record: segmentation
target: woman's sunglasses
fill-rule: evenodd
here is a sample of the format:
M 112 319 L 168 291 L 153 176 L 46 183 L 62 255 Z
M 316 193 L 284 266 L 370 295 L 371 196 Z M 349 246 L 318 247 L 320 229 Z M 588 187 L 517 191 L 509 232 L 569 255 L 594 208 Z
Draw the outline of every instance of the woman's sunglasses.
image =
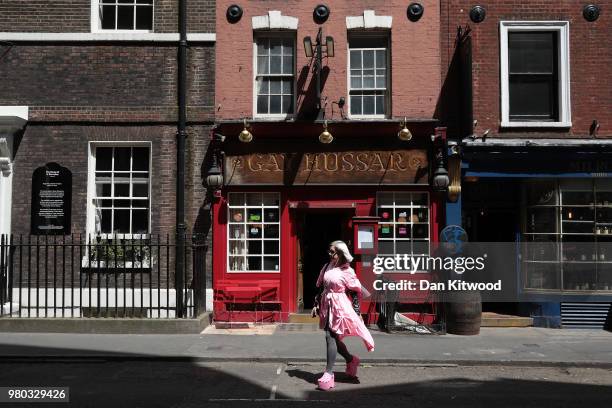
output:
M 328 252 L 329 256 L 332 256 L 336 254 L 338 252 L 330 250 Z

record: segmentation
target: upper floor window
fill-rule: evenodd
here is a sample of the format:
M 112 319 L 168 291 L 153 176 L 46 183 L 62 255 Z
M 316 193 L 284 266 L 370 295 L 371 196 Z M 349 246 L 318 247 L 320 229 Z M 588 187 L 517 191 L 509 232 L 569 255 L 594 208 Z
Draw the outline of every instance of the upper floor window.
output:
M 295 76 L 295 43 L 293 37 L 276 35 L 278 36 L 257 36 L 255 51 L 255 115 L 261 117 L 285 117 L 294 113 L 295 94 L 294 90 Z
M 388 114 L 389 90 L 389 57 L 388 36 L 351 35 L 349 39 L 349 108 L 351 117 L 384 117 Z
M 568 36 L 568 23 L 564 22 L 502 22 L 501 28 L 502 116 L 502 126 L 527 127 L 570 126 L 569 75 Z
M 149 31 L 153 31 L 153 17 L 154 7 L 153 0 L 95 0 L 98 4 L 98 19 L 99 23 L 98 28 L 102 30 L 110 30 Z

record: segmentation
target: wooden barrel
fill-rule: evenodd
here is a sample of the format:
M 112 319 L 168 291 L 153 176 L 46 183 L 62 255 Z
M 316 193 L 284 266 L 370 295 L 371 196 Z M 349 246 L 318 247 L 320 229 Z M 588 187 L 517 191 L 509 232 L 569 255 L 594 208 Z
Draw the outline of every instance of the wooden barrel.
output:
M 480 331 L 482 312 L 481 296 L 479 291 L 450 291 L 445 294 L 446 298 L 445 305 L 446 333 L 461 335 L 477 335 Z

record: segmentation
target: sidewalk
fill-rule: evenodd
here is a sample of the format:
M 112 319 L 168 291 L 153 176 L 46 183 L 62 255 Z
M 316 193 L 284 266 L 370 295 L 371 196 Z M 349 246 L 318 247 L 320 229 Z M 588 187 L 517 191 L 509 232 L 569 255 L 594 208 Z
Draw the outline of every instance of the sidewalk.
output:
M 0 360 L 31 359 L 41 360 L 56 359 L 152 360 L 247 361 L 321 362 L 325 359 L 324 337 L 322 332 L 308 325 L 301 326 L 289 325 L 285 326 L 261 326 L 255 329 L 216 330 L 209 327 L 200 334 L 163 335 L 7 333 L 0 333 Z M 364 363 L 393 364 L 450 364 L 473 365 L 503 364 L 508 365 L 612 367 L 612 333 L 598 330 L 563 330 L 536 328 L 483 328 L 479 336 L 430 335 L 373 333 L 376 344 L 376 351 L 367 354 L 361 340 L 354 338 L 345 339 L 349 349 L 361 356 Z

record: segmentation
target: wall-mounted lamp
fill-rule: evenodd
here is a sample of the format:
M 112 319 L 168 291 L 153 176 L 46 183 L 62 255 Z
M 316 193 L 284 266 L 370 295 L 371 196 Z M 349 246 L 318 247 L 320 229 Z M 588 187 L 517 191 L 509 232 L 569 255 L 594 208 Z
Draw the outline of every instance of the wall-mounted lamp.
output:
M 328 131 L 327 126 L 327 120 L 325 120 L 323 126 L 324 130 L 323 131 L 319 136 L 319 141 L 324 144 L 328 144 L 332 142 L 333 138 L 332 134 Z
M 244 143 L 248 143 L 252 141 L 253 137 L 252 133 L 248 130 L 248 124 L 246 118 L 244 120 L 244 127 L 242 131 L 240 132 L 239 136 L 239 140 Z
M 398 138 L 403 141 L 410 141 L 412 138 L 412 134 L 409 129 L 408 129 L 406 124 L 407 120 L 405 117 L 404 119 L 400 124 L 400 128 L 401 128 L 397 135 Z
M 212 155 L 210 165 L 207 171 L 206 182 L 207 187 L 213 191 L 219 190 L 222 186 L 224 181 L 222 173 L 218 163 L 219 149 L 219 145 L 224 141 L 224 136 L 220 134 L 214 133 L 211 145 L 212 151 Z
M 335 53 L 334 46 L 334 39 L 330 36 L 326 36 L 324 44 L 323 39 L 322 29 L 320 26 L 318 32 L 314 46 L 310 36 L 305 37 L 303 41 L 306 58 L 314 58 L 315 62 L 313 68 L 313 72 L 316 78 L 317 104 L 317 118 L 321 120 L 324 115 L 322 108 L 321 95 L 322 90 L 321 87 L 321 73 L 323 66 L 323 56 L 324 52 L 327 57 L 334 57 Z

